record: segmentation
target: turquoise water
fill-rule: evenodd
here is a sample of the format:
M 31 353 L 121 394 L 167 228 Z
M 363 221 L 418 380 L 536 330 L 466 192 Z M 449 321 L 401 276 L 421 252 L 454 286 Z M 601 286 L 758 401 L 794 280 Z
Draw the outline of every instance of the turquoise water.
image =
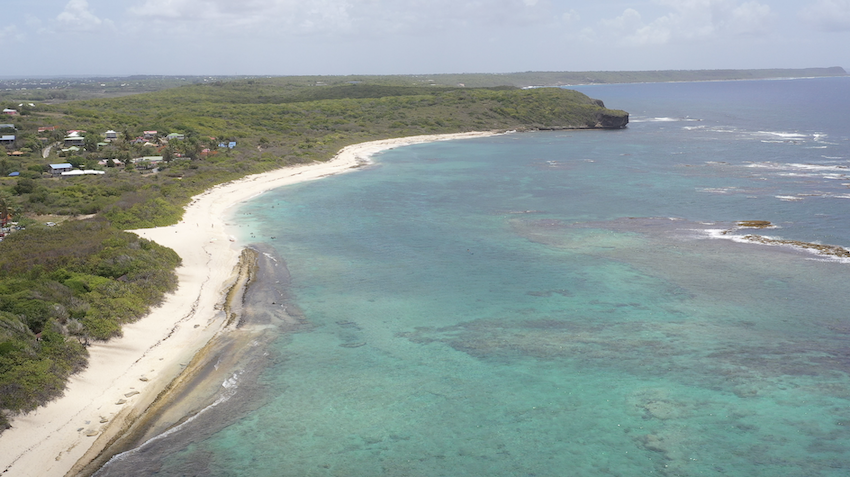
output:
M 550 476 L 721 475 L 844 476 L 850 469 L 850 332 L 849 263 L 785 247 L 740 243 L 729 239 L 749 233 L 850 247 L 850 177 L 850 133 L 841 117 L 850 107 L 850 80 L 841 79 L 590 86 L 581 90 L 633 115 L 626 130 L 530 133 L 412 146 L 382 153 L 373 166 L 348 174 L 276 190 L 242 206 L 234 220 L 243 239 L 270 246 L 291 275 L 285 302 L 266 305 L 297 311 L 308 324 L 295 333 L 284 333 L 263 352 L 271 356 L 257 381 L 240 383 L 235 398 L 170 436 L 106 466 L 102 475 L 416 476 Z M 735 229 L 737 220 L 769 220 L 779 227 L 765 230 Z

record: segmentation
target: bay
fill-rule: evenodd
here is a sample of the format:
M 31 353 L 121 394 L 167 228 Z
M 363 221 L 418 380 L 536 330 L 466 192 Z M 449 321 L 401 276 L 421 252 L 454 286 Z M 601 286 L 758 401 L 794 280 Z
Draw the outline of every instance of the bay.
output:
M 625 130 L 517 133 L 482 139 L 416 145 L 386 152 L 361 171 L 272 191 L 241 207 L 233 219 L 243 240 L 256 243 L 266 254 L 266 268 L 281 268 L 265 285 L 279 287 L 280 299 L 258 294 L 252 306 L 286 311 L 302 318 L 304 326 L 258 347 L 265 358 L 254 379 L 228 385 L 234 396 L 171 434 L 111 462 L 97 475 L 344 475 L 425 476 L 846 475 L 850 455 L 848 261 L 787 246 L 744 243 L 747 234 L 849 247 L 850 132 L 841 117 L 850 107 L 850 81 L 845 77 L 800 80 L 583 86 L 576 88 L 632 115 Z M 740 228 L 740 220 L 771 221 L 770 229 Z

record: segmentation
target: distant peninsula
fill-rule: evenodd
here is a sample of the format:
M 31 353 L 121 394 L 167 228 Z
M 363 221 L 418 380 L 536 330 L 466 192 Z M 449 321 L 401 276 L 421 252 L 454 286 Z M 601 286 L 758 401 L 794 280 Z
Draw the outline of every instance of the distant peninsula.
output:
M 744 69 L 621 71 L 552 72 L 523 72 L 504 74 L 492 74 L 432 75 L 427 77 L 436 83 L 448 85 L 462 83 L 468 87 L 513 86 L 517 87 L 540 86 L 564 86 L 594 84 L 677 82 L 720 81 L 824 77 L 847 76 L 846 69 L 837 67 L 792 69 Z
M 0 100 L 63 102 L 79 100 L 117 97 L 159 91 L 192 84 L 198 85 L 245 80 L 267 81 L 271 79 L 289 85 L 312 86 L 334 86 L 350 84 L 365 84 L 391 86 L 463 87 L 470 88 L 504 87 L 563 86 L 594 84 L 669 82 L 722 81 L 847 76 L 846 70 L 840 66 L 794 69 L 728 69 L 620 71 L 584 71 L 488 73 L 386 75 L 287 76 L 269 75 L 148 75 L 69 77 L 65 76 L 21 77 L 0 76 Z

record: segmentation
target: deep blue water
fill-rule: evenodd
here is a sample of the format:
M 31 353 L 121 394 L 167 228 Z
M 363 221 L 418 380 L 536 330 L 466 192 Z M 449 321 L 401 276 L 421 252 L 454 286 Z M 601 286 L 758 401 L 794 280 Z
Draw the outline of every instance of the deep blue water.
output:
M 240 388 L 251 406 L 219 406 L 215 424 L 199 419 L 176 433 L 157 455 L 139 450 L 144 465 L 114 462 L 108 475 L 429 476 L 550 476 L 723 475 L 842 476 L 850 474 L 850 299 L 846 293 L 850 263 L 781 246 L 766 246 L 732 240 L 749 233 L 850 247 L 850 126 L 850 81 L 846 78 L 801 80 L 584 86 L 576 89 L 632 114 L 625 130 L 527 133 L 405 147 L 376 156 L 374 165 L 352 173 L 276 190 L 243 205 L 233 220 L 242 239 L 270 244 L 292 275 L 286 307 L 299 310 L 309 325 L 295 333 L 284 333 L 265 350 L 273 357 L 257 385 Z M 764 230 L 735 228 L 738 220 L 768 220 L 777 227 Z

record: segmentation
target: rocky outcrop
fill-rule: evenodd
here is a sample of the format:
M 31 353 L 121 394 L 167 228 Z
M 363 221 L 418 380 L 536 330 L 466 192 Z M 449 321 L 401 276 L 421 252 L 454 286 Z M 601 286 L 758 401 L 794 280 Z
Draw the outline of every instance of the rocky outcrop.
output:
M 597 112 L 595 116 L 596 120 L 595 128 L 605 128 L 614 129 L 625 128 L 629 120 L 629 114 L 624 111 L 612 110 L 604 109 L 606 110 Z M 604 101 L 597 99 L 592 99 L 593 103 L 601 108 L 605 108 Z
M 621 111 L 600 111 L 596 113 L 596 128 L 615 129 L 625 128 L 629 121 L 629 114 Z

